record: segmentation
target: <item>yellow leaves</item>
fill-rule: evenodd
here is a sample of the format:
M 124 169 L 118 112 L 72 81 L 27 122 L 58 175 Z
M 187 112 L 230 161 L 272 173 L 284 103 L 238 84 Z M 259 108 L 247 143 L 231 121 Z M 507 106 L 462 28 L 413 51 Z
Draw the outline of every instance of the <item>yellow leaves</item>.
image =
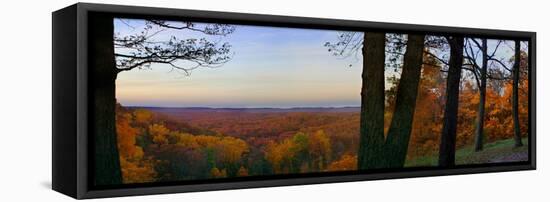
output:
M 319 130 L 309 137 L 309 149 L 310 154 L 312 157 L 314 168 L 316 167 L 319 170 L 324 170 L 330 159 L 332 151 L 331 150 L 331 146 L 329 137 L 321 130 Z
M 323 130 L 319 130 L 309 137 L 309 151 L 311 155 L 323 157 L 328 160 L 330 156 L 331 152 L 331 146 L 329 137 L 324 132 Z
M 294 145 L 293 141 L 289 139 L 286 139 L 282 142 L 278 144 L 272 141 L 268 144 L 265 150 L 265 156 L 266 160 L 272 164 L 273 169 L 275 173 L 282 173 L 283 171 L 283 166 L 282 168 L 283 163 L 284 163 L 288 164 L 294 156 L 292 149 Z
M 132 115 L 127 113 L 117 114 L 116 123 L 117 139 L 121 169 L 124 184 L 125 183 L 136 183 L 153 182 L 156 176 L 156 172 L 154 168 L 152 159 L 144 159 L 144 153 L 142 148 L 136 145 L 136 137 L 138 134 L 138 129 L 131 126 L 130 121 L 132 119 Z
M 176 144 L 192 149 L 200 149 L 205 148 L 212 149 L 218 161 L 225 163 L 235 163 L 241 160 L 243 154 L 247 153 L 249 150 L 248 144 L 244 141 L 238 138 L 223 136 L 194 135 L 189 134 L 185 133 L 177 133 L 173 135 L 176 140 Z
M 197 142 L 197 137 L 193 135 L 186 133 L 175 133 L 171 135 L 175 141 L 175 144 L 181 145 L 181 146 L 193 149 L 196 149 L 202 146 Z
M 120 159 L 121 168 L 123 179 L 123 183 L 137 183 L 154 182 L 157 174 L 154 169 L 152 160 L 148 159 L 149 160 L 135 161 L 130 161 L 122 157 Z
M 168 137 L 167 137 L 170 131 L 164 125 L 158 124 L 153 124 L 149 126 L 149 134 L 151 135 L 153 142 L 159 145 L 167 144 L 168 142 Z
M 239 161 L 244 153 L 248 152 L 248 145 L 243 140 L 231 137 L 222 137 L 222 139 L 221 137 L 215 146 L 214 145 L 214 150 L 218 155 L 221 161 L 224 162 L 229 163 L 233 163 Z
M 307 134 L 299 132 L 290 138 L 287 138 L 278 143 L 273 141 L 269 142 L 265 149 L 265 158 L 272 166 L 275 173 L 287 173 L 294 169 L 299 169 L 301 165 L 296 165 L 296 162 L 300 162 L 298 158 L 307 158 L 306 160 L 311 161 L 307 163 L 314 164 L 308 169 L 324 170 L 324 169 L 330 160 L 331 152 L 332 152 L 329 138 L 324 131 L 320 130 L 312 134 Z M 300 156 L 299 155 L 305 153 L 308 157 Z

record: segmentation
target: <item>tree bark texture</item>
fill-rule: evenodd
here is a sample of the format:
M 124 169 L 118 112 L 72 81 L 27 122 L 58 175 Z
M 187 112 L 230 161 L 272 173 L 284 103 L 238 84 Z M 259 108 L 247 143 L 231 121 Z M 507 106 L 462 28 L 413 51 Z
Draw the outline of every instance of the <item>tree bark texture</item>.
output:
M 367 32 L 364 34 L 363 49 L 363 69 L 362 78 L 361 101 L 360 132 L 360 142 L 358 154 L 358 169 L 365 169 L 382 168 L 383 157 L 379 155 L 382 151 L 384 142 L 384 113 L 385 99 L 384 95 L 385 85 L 384 79 L 385 55 L 385 33 L 379 33 Z

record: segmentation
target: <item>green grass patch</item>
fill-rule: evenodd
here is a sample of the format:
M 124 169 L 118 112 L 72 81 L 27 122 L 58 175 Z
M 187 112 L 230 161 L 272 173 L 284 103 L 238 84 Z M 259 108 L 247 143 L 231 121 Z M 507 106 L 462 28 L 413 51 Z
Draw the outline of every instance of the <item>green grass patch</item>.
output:
M 514 147 L 514 138 L 509 138 L 511 139 L 500 140 L 489 143 L 484 144 L 484 149 L 478 152 L 474 152 L 473 145 L 464 146 L 456 151 L 456 165 L 473 164 L 479 164 L 495 162 L 502 161 L 516 161 L 527 160 L 521 157 L 526 156 L 528 149 L 528 139 L 523 137 L 522 141 L 524 146 L 517 148 Z M 408 160 L 405 163 L 405 167 L 418 167 L 437 166 L 438 156 L 436 153 L 435 155 L 423 156 Z

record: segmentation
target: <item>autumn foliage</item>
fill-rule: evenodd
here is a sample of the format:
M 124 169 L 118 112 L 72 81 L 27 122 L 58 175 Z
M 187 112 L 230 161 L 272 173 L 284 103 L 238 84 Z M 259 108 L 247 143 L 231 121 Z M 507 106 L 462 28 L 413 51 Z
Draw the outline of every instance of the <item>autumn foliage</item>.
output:
M 352 171 L 357 170 L 359 135 L 359 108 L 294 110 L 280 111 L 265 109 L 228 109 L 224 110 L 173 108 L 149 108 L 127 107 L 117 105 L 116 125 L 119 154 L 124 183 L 137 183 L 251 176 L 336 171 Z M 407 160 L 434 155 L 438 152 L 445 101 L 445 75 L 440 66 L 424 64 L 422 69 L 407 156 Z M 484 129 L 484 143 L 513 138 L 514 134 L 512 115 L 512 80 L 489 80 L 487 84 Z M 456 147 L 459 149 L 473 144 L 476 119 L 479 101 L 479 91 L 473 81 L 465 75 L 460 86 Z M 521 134 L 525 137 L 528 132 L 528 90 L 529 80 L 524 70 L 521 75 L 519 90 L 519 113 Z M 387 132 L 395 103 L 396 87 L 399 82 L 398 77 L 387 77 L 388 86 L 386 90 L 385 133 Z M 426 55 L 424 60 L 434 60 Z
M 129 113 L 119 113 L 116 118 L 117 124 L 117 138 L 122 174 L 124 183 L 136 183 L 151 182 L 155 180 L 156 176 L 156 172 L 153 167 L 154 163 L 151 157 L 146 157 L 142 148 L 136 144 L 136 139 L 138 139 L 138 135 L 141 135 L 139 129 L 130 125 L 133 118 L 133 115 Z
M 187 121 L 169 114 L 142 108 L 128 108 L 117 105 L 117 132 L 124 183 L 133 183 L 231 177 L 243 177 L 252 175 L 281 174 L 301 172 L 319 172 L 341 170 L 352 170 L 356 168 L 357 128 L 358 114 L 354 112 L 331 112 L 323 113 L 311 112 L 281 113 L 276 116 L 251 113 L 227 123 L 215 120 L 222 116 L 224 121 L 235 113 L 218 116 L 208 116 L 206 112 L 199 115 L 195 114 L 195 121 Z M 230 125 L 236 121 L 254 123 L 239 130 Z M 259 135 L 252 135 L 252 131 Z M 286 127 L 280 128 L 283 123 Z M 336 120 L 346 120 L 341 122 Z

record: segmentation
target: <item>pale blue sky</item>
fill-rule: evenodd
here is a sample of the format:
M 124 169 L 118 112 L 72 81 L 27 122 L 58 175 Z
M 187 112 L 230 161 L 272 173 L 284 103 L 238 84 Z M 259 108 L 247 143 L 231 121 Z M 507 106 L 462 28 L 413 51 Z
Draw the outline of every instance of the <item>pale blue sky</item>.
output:
M 353 57 L 342 59 L 331 55 L 323 45 L 328 41 L 336 41 L 337 31 L 249 26 L 238 25 L 233 34 L 223 37 L 206 37 L 212 41 L 229 42 L 232 46 L 231 50 L 234 54 L 231 60 L 219 68 L 199 68 L 194 70 L 189 77 L 175 71 L 171 71 L 171 67 L 160 64 L 153 64 L 150 69 L 141 70 L 137 69 L 120 73 L 117 79 L 117 99 L 122 105 L 133 106 L 155 106 L 188 107 L 204 106 L 209 107 L 320 107 L 360 106 L 360 93 L 361 59 Z M 119 20 L 115 20 L 115 33 L 126 34 L 142 30 L 143 21 L 137 20 L 127 20 L 123 23 Z M 166 30 L 150 40 L 161 40 L 169 36 L 174 35 L 180 38 L 205 37 L 204 35 L 187 31 Z
M 336 42 L 339 31 L 325 30 L 235 25 L 235 33 L 225 36 L 208 36 L 198 32 L 167 29 L 156 34 L 149 41 L 163 41 L 174 35 L 180 39 L 195 38 L 206 38 L 210 41 L 231 44 L 232 59 L 221 67 L 213 68 L 200 68 L 193 70 L 191 76 L 186 76 L 167 65 L 153 63 L 149 69 L 137 69 L 121 72 L 117 79 L 117 101 L 126 106 L 196 107 L 327 107 L 360 106 L 360 98 L 362 59 L 360 55 L 343 58 L 333 56 L 323 45 L 327 42 Z M 115 34 L 122 36 L 142 31 L 145 25 L 143 20 L 115 19 Z M 513 57 L 513 41 L 505 41 L 498 50 L 496 56 L 505 59 Z M 488 53 L 494 50 L 497 40 L 488 40 Z M 386 77 L 394 75 L 398 77 L 400 72 L 386 71 Z M 526 43 L 522 43 L 522 48 L 527 49 Z M 149 32 L 156 32 L 160 28 L 155 28 Z M 442 56 L 449 53 L 436 52 Z M 122 49 L 116 49 L 117 52 L 126 52 Z M 205 24 L 196 24 L 200 27 Z

